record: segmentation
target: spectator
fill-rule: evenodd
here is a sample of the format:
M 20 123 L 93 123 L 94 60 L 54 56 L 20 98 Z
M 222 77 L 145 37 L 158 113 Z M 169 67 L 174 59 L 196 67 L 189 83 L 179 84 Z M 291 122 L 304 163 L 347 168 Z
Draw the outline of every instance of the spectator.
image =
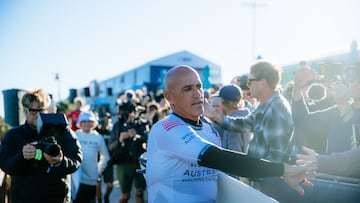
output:
M 222 101 L 221 97 L 218 96 L 220 95 L 215 95 L 211 97 L 211 104 L 214 109 L 217 113 L 222 114 Z
M 225 172 L 240 176 L 256 177 L 273 176 L 280 176 L 285 172 L 285 180 L 302 194 L 303 190 L 296 181 L 303 180 L 304 168 L 299 168 L 281 163 L 274 163 L 244 155 L 243 153 L 227 150 L 217 146 L 220 144 L 218 135 L 213 129 L 201 116 L 204 112 L 204 101 L 202 85 L 199 74 L 191 67 L 185 65 L 181 65 L 170 69 L 165 77 L 164 84 L 165 89 L 164 96 L 171 106 L 172 112 L 168 117 L 155 123 L 151 129 L 147 146 L 146 178 L 148 190 L 148 199 L 150 203 L 157 202 L 170 202 L 174 203 L 179 202 L 214 202 L 217 194 L 217 170 L 221 170 Z
M 345 79 L 336 80 L 328 78 L 325 80 L 318 80 L 319 77 L 316 72 L 307 66 L 300 66 L 295 75 L 294 92 L 294 99 L 292 107 L 295 124 L 295 142 L 297 146 L 306 146 L 313 149 L 321 154 L 345 151 L 351 149 L 352 126 L 360 116 L 354 108 L 354 104 L 349 104 L 349 99 L 353 93 L 356 97 L 356 92 L 352 91 L 356 89 L 357 82 L 353 79 L 353 84 L 348 84 Z
M 328 151 L 334 151 L 333 153 L 325 154 L 319 153 L 315 150 L 307 147 L 303 147 L 304 154 L 298 154 L 298 163 L 303 163 L 307 162 L 312 163 L 318 173 L 323 173 L 312 180 L 314 186 L 314 191 L 308 191 L 304 197 L 304 202 L 358 202 L 360 197 L 359 188 L 353 181 L 360 177 L 359 162 L 360 149 L 356 142 L 360 137 L 360 77 L 360 71 L 359 67 L 355 67 L 349 75 L 351 77 L 343 77 L 342 80 L 331 80 L 329 81 L 327 90 L 335 101 L 337 105 L 336 109 L 341 117 L 337 120 L 333 120 L 328 129 L 330 133 L 328 139 Z M 350 142 L 351 136 L 354 149 L 348 150 Z M 347 100 L 349 96 L 352 102 L 350 105 Z M 348 128 L 343 129 L 344 126 Z M 325 176 L 326 180 L 323 179 Z
M 56 202 L 69 203 L 71 199 L 70 194 L 70 174 L 78 169 L 82 160 L 82 154 L 80 145 L 74 133 L 66 128 L 60 129 L 52 135 L 39 133 L 37 130 L 37 121 L 41 113 L 45 113 L 50 104 L 50 98 L 48 94 L 41 89 L 31 91 L 27 91 L 23 96 L 21 100 L 26 120 L 24 124 L 13 128 L 8 131 L 2 141 L 0 147 L 0 166 L 5 173 L 11 175 L 11 181 L 10 198 L 12 203 L 21 202 L 35 203 L 44 202 Z M 37 148 L 44 139 L 49 139 L 55 141 L 60 147 L 60 151 L 55 155 L 50 155 L 43 150 Z M 57 121 L 66 125 L 65 115 L 62 120 Z M 61 114 L 55 114 L 56 118 L 61 118 Z
M 97 120 L 95 116 L 92 112 L 81 112 L 81 113 L 77 122 L 79 129 L 75 132 L 80 142 L 83 152 L 83 161 L 81 167 L 81 171 L 80 186 L 75 199 L 74 203 L 92 202 L 96 202 L 96 187 L 97 183 L 109 160 L 109 155 L 104 139 L 94 130 L 97 125 Z
M 248 85 L 252 94 L 260 103 L 253 113 L 246 117 L 240 117 L 220 116 L 209 111 L 207 115 L 221 125 L 223 129 L 240 132 L 246 129 L 250 130 L 255 135 L 249 144 L 248 155 L 258 158 L 266 159 L 273 162 L 280 163 L 291 163 L 291 154 L 293 150 L 292 139 L 293 135 L 294 125 L 292 118 L 290 105 L 277 88 L 281 79 L 280 68 L 266 61 L 258 61 L 250 67 L 250 76 L 248 79 Z M 270 177 L 261 179 L 253 179 L 253 186 L 266 194 L 281 202 L 294 202 L 298 195 L 285 184 L 284 180 L 278 177 Z
M 250 110 L 247 107 L 246 109 L 244 101 L 242 98 L 242 92 L 240 88 L 234 85 L 223 86 L 220 90 L 219 95 L 221 99 L 221 105 L 223 114 L 235 117 L 241 116 L 242 117 L 248 116 L 250 114 Z M 250 131 L 244 128 L 241 132 L 234 132 L 226 130 L 222 131 L 221 136 L 221 144 L 224 148 L 241 152 L 247 153 L 248 146 L 250 139 L 252 135 Z
M 73 102 L 74 106 L 75 109 L 71 111 L 67 114 L 67 118 L 69 119 L 70 123 L 70 127 L 74 132 L 78 129 L 79 129 L 77 125 L 77 121 L 81 112 L 83 111 L 84 103 L 84 101 L 79 97 L 75 97 Z
M 317 86 L 324 89 L 320 92 L 326 91 L 326 87 L 319 80 L 319 76 L 311 67 L 302 65 L 295 71 L 294 88 L 294 92 L 292 106 L 292 110 L 295 128 L 294 133 L 294 142 L 299 148 L 302 146 L 306 146 L 313 149 L 322 154 L 326 154 L 327 146 L 328 130 L 330 127 L 331 119 L 337 116 L 335 106 L 330 104 L 329 98 L 319 99 L 317 103 L 312 102 L 311 103 L 307 93 L 310 88 Z
M 112 120 L 111 115 L 109 112 L 105 112 L 102 116 L 99 125 L 94 129 L 104 138 L 107 148 L 110 144 L 110 139 L 112 127 Z M 107 164 L 107 166 L 104 171 L 101 175 L 106 186 L 104 197 L 104 201 L 105 203 L 109 203 L 109 199 L 111 192 L 113 188 L 114 173 L 113 169 L 113 165 L 109 164 Z M 97 195 L 98 203 L 102 203 L 102 179 L 99 179 L 98 183 L 97 184 Z
M 146 185 L 143 175 L 136 172 L 140 167 L 138 158 L 144 151 L 144 145 L 147 139 L 148 123 L 138 117 L 137 106 L 135 103 L 131 102 L 120 104 L 119 109 L 119 118 L 115 123 L 111 133 L 111 143 L 109 148 L 112 154 L 111 159 L 111 164 L 116 164 L 116 170 L 122 193 L 119 202 L 124 203 L 128 202 L 131 196 L 131 191 L 134 183 L 136 190 L 136 195 L 135 197 L 136 203 L 140 203 L 144 201 L 144 192 Z M 131 131 L 134 126 L 136 129 L 136 135 Z
M 209 102 L 210 100 L 211 105 L 215 112 L 221 115 L 223 114 L 222 105 L 222 98 L 217 94 L 215 94 L 211 96 Z M 217 132 L 218 132 L 220 136 L 220 138 L 223 133 L 224 130 L 222 129 L 221 128 L 217 123 L 213 122 L 209 119 L 208 119 L 209 121 Z
M 256 98 L 251 95 L 250 89 L 248 85 L 248 77 L 247 75 L 243 75 L 241 76 L 236 76 L 236 77 L 232 79 L 231 84 L 236 85 L 240 87 L 242 91 L 243 99 L 245 102 L 245 106 L 252 112 L 255 110 L 258 104 L 258 102 Z
M 159 115 L 160 108 L 159 104 L 155 101 L 151 101 L 153 102 L 148 102 L 144 105 L 146 106 L 146 111 L 143 117 L 144 117 L 144 119 L 148 121 L 150 126 L 150 127 L 159 120 L 160 113 Z

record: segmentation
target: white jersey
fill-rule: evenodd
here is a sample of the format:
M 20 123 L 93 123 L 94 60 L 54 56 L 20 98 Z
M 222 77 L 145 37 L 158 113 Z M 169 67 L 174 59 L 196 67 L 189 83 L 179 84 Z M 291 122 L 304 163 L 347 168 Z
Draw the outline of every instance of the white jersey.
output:
M 155 123 L 150 132 L 148 137 L 147 152 L 146 177 L 148 192 L 148 197 L 149 203 L 188 203 L 190 202 L 205 203 L 215 202 L 217 194 L 217 185 L 218 171 L 210 168 L 200 166 L 197 164 L 199 156 L 210 144 L 220 145 L 220 137 L 210 124 L 203 122 L 202 126 L 195 126 L 185 122 L 181 118 L 171 113 L 170 116 Z

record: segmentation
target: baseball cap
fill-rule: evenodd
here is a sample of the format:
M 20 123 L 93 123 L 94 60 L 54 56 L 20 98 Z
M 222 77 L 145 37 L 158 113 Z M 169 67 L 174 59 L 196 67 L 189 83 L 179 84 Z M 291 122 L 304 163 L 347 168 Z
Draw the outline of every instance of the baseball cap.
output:
M 244 75 L 240 77 L 239 80 L 240 84 L 240 88 L 243 90 L 249 90 L 250 88 L 248 86 L 248 76 Z
M 220 89 L 219 96 L 220 97 L 227 101 L 235 102 L 239 102 L 242 97 L 242 93 L 241 89 L 237 86 L 233 85 L 227 85 L 225 86 L 224 86 Z
M 95 113 L 89 112 L 81 112 L 79 116 L 79 118 L 77 122 L 77 125 L 80 126 L 80 123 L 84 121 L 94 121 L 96 124 L 97 126 L 97 120 L 95 115 L 93 114 Z

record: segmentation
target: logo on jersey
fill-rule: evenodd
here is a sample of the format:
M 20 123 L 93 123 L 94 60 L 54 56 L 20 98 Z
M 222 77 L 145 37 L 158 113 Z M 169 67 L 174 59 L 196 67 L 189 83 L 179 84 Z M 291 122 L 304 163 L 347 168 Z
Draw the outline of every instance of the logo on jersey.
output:
M 183 123 L 176 121 L 164 121 L 166 122 L 162 122 L 162 125 L 166 131 L 168 131 L 175 127 L 179 126 L 184 125 Z

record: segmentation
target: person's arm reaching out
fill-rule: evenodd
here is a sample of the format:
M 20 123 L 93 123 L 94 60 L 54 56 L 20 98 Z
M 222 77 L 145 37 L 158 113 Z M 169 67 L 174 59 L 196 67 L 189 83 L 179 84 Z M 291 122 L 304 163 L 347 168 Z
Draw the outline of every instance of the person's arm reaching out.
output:
M 291 166 L 286 164 L 269 162 L 268 160 L 254 158 L 242 153 L 228 150 L 218 147 L 211 145 L 209 145 L 199 157 L 198 165 L 207 167 L 212 168 L 228 173 L 244 177 L 254 178 L 258 178 L 274 176 L 282 176 L 287 183 L 296 190 L 302 195 L 304 194 L 304 189 L 298 184 L 301 183 L 308 187 L 312 187 L 312 184 L 305 179 L 306 172 L 309 166 L 305 165 Z

